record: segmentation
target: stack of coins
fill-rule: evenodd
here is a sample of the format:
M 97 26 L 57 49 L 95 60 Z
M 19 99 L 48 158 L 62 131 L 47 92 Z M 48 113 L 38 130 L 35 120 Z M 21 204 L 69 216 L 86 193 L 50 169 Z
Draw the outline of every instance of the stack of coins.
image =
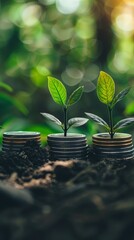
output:
M 86 160 L 88 156 L 88 148 L 86 136 L 82 134 L 75 135 L 73 134 L 68 134 L 67 138 L 62 135 L 58 134 L 49 134 L 47 140 L 49 148 L 49 159 L 52 160 L 64 160 L 73 159 Z
M 28 141 L 35 141 L 36 144 L 40 145 L 40 134 L 39 132 L 23 131 L 11 131 L 7 132 L 4 132 L 3 136 L 2 147 L 2 151 L 5 152 L 10 150 L 11 151 L 20 151 Z
M 92 139 L 93 143 L 93 149 L 94 153 L 103 158 L 117 159 L 121 160 L 122 159 L 132 159 L 134 156 L 134 150 L 132 141 L 132 137 L 130 134 L 122 133 L 118 133 L 114 135 L 113 139 L 112 139 L 108 136 L 110 135 L 106 133 L 104 134 L 97 134 L 93 135 Z

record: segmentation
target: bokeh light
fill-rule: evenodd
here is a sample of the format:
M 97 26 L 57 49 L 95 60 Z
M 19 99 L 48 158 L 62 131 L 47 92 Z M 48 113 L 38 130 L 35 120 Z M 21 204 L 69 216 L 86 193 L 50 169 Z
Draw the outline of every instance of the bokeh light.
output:
M 79 69 L 75 66 L 68 66 L 64 72 L 62 74 L 62 79 L 64 83 L 70 86 L 74 86 L 81 82 L 81 81 L 83 77 L 83 72 L 81 68 L 81 70 Z
M 66 0 L 68 1 L 62 0 L 56 0 L 56 4 L 58 11 L 59 11 L 64 14 L 71 14 L 75 12 L 79 7 L 80 3 L 80 0 L 72 0 L 74 1 L 70 0 Z
M 41 7 L 39 5 L 33 4 L 27 4 L 24 9 L 22 13 L 22 20 L 25 26 L 32 26 L 37 24 L 39 20 L 39 18 L 41 15 Z
M 123 13 L 125 14 L 119 14 L 121 15 L 117 16 L 116 21 L 116 25 L 117 23 L 118 28 L 124 31 L 129 32 L 134 30 L 134 17 L 128 13 Z

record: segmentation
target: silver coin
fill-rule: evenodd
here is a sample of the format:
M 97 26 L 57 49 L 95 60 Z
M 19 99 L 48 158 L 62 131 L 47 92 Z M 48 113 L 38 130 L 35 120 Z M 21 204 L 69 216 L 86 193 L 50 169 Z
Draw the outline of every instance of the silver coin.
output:
M 48 140 L 52 140 L 65 141 L 70 141 L 74 140 L 79 141 L 83 139 L 84 141 L 86 138 L 86 136 L 82 134 L 69 134 L 66 136 L 65 136 L 62 134 L 49 134 L 47 137 Z
M 19 138 L 20 138 L 35 137 L 40 136 L 40 132 L 25 131 L 8 131 L 10 132 L 5 132 L 3 133 L 3 137 L 8 137 L 6 138 L 14 137 L 18 139 Z

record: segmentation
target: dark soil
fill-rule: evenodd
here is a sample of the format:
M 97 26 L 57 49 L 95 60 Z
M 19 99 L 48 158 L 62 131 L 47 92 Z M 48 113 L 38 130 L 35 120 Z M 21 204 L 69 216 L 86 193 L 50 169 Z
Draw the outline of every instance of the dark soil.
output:
M 0 240 L 127 240 L 134 240 L 134 160 L 114 160 L 105 159 L 101 160 L 97 159 L 90 152 L 88 161 L 82 161 L 74 160 L 49 162 L 48 159 L 47 149 L 40 148 L 34 144 L 30 143 L 25 146 L 20 152 L 16 153 L 6 152 L 8 153 L 0 153 L 0 218 Z

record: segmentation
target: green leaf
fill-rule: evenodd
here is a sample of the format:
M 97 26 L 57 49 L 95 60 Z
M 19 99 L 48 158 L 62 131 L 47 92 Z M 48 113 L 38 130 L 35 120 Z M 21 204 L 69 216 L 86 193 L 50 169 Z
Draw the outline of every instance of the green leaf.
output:
M 51 95 L 53 99 L 56 103 L 61 105 L 64 106 L 65 106 L 67 97 L 67 94 L 65 86 L 57 79 L 52 77 L 48 77 L 48 87 Z
M 76 103 L 77 102 L 78 102 L 82 95 L 84 87 L 82 86 L 81 86 L 77 88 L 70 96 L 67 103 L 67 106 L 70 106 Z
M 43 117 L 44 117 L 49 120 L 50 120 L 56 124 L 61 126 L 62 124 L 59 119 L 52 115 L 48 113 L 41 113 Z
M 74 118 L 71 118 L 68 122 L 68 126 L 71 127 L 71 126 L 74 127 L 78 127 L 83 125 L 89 120 L 86 118 L 82 118 L 80 117 L 76 118 L 78 117 Z
M 13 88 L 12 90 L 12 87 L 5 83 L 1 82 L 0 83 L 0 87 L 1 87 L 6 90 L 10 92 L 12 92 Z
M 88 116 L 88 118 L 92 119 L 92 120 L 100 125 L 104 126 L 108 131 L 110 128 L 108 125 L 103 119 L 96 115 L 91 113 L 86 113 L 88 112 L 84 113 Z
M 122 128 L 127 127 L 133 124 L 134 124 L 134 117 L 130 117 L 132 118 L 127 118 L 120 121 L 113 127 L 114 129 L 114 131 L 116 131 Z
M 130 91 L 130 87 L 127 88 L 122 90 L 119 94 L 115 96 L 112 102 L 112 107 L 117 104 L 117 102 L 121 101 L 128 93 Z
M 97 95 L 100 101 L 105 104 L 109 105 L 112 101 L 114 97 L 115 91 L 115 85 L 114 81 L 111 76 L 106 73 L 102 71 L 101 71 L 98 79 L 97 86 Z

